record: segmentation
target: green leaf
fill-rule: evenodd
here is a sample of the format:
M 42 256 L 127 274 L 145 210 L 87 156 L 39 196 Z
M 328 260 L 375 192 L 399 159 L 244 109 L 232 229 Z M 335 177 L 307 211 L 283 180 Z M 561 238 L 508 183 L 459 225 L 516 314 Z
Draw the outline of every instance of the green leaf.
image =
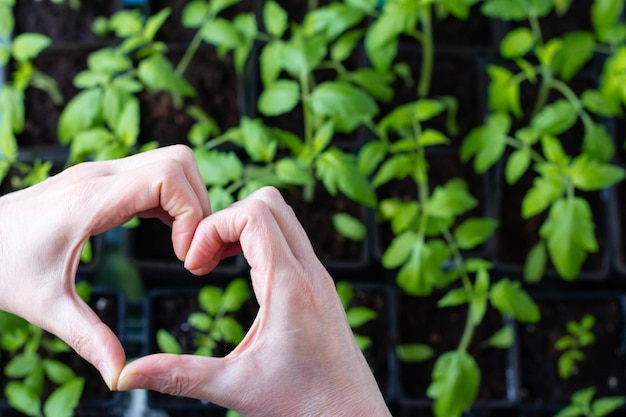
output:
M 162 26 L 171 13 L 171 8 L 167 7 L 160 10 L 160 11 L 146 19 L 145 24 L 143 28 L 143 34 L 142 38 L 146 41 L 152 41 L 158 31 Z
M 44 359 L 42 363 L 46 376 L 52 381 L 56 384 L 60 385 L 70 381 L 76 377 L 74 371 L 67 365 L 59 361 L 50 359 Z
M 469 302 L 470 295 L 466 289 L 460 288 L 450 290 L 450 291 L 438 301 L 437 305 L 439 308 L 450 307 L 458 306 Z
M 519 82 L 515 77 L 513 73 L 506 68 L 490 65 L 487 69 L 491 80 L 488 91 L 489 107 L 494 113 L 510 113 L 518 117 L 522 117 L 522 112 L 520 98 L 520 87 Z
M 553 2 L 549 0 L 485 0 L 480 11 L 485 15 L 491 17 L 514 21 L 525 20 L 531 17 L 543 17 L 549 13 Z
M 352 299 L 354 295 L 353 287 L 350 282 L 345 281 L 341 281 L 336 284 L 336 289 L 339 297 L 342 303 L 344 310 L 347 310 Z
M 214 317 L 219 311 L 222 303 L 223 291 L 216 287 L 210 286 L 203 286 L 198 295 L 199 304 L 202 309 Z
M 598 246 L 594 232 L 594 225 L 591 210 L 587 201 L 578 197 L 566 199 L 560 199 L 554 203 L 545 222 L 540 229 L 540 236 L 547 240 L 547 246 L 550 257 L 558 272 L 565 280 L 572 280 L 576 278 L 588 252 L 597 252 Z
M 285 10 L 276 2 L 272 0 L 270 0 L 265 3 L 263 10 L 263 19 L 267 32 L 272 36 L 276 38 L 281 38 L 286 30 L 288 22 L 288 16 Z
M 564 186 L 560 180 L 558 179 L 547 177 L 536 177 L 532 187 L 525 196 L 522 202 L 522 217 L 526 219 L 533 217 L 533 216 L 542 212 L 562 195 Z
M 595 123 L 585 123 L 585 135 L 583 141 L 583 152 L 599 162 L 609 162 L 612 160 L 615 153 L 615 145 L 612 137 L 605 126 Z
M 505 177 L 507 184 L 512 185 L 516 183 L 524 174 L 528 169 L 530 165 L 531 159 L 530 152 L 528 148 L 516 150 L 510 155 L 506 164 Z
M 554 417 L 579 417 L 584 416 L 583 411 L 578 407 L 573 405 L 569 405 L 558 412 Z
M 386 150 L 386 145 L 381 141 L 373 141 L 365 143 L 359 150 L 357 157 L 357 165 L 360 173 L 364 175 L 369 175 L 374 171 L 385 158 Z
M 334 195 L 338 189 L 351 199 L 355 201 L 371 207 L 375 206 L 376 202 L 376 196 L 373 189 L 367 179 L 358 170 L 354 156 L 343 152 L 335 148 L 331 149 L 323 153 L 316 162 L 316 175 L 322 182 L 331 195 Z
M 132 60 L 118 49 L 112 48 L 104 48 L 91 53 L 87 58 L 88 68 L 97 74 L 106 74 L 106 80 L 112 80 L 113 76 L 126 71 L 132 68 L 133 64 Z M 77 84 L 77 80 L 74 80 L 75 84 Z
M 351 56 L 356 46 L 363 36 L 363 31 L 359 29 L 355 29 L 345 33 L 338 38 L 331 47 L 330 54 L 332 61 L 337 62 L 342 62 Z
M 373 118 L 378 112 L 378 107 L 376 103 L 368 94 L 354 86 L 344 82 L 329 81 L 319 84 L 313 91 L 310 98 L 311 108 L 316 115 L 328 117 L 334 121 L 337 131 L 348 133 L 352 131 L 361 124 Z
M 304 74 L 309 74 L 320 65 L 327 53 L 327 44 L 323 36 L 319 36 L 305 37 L 301 31 L 297 31 L 292 37 L 290 41 L 284 44 L 282 50 L 282 62 L 284 67 L 294 78 L 298 79 Z
M 434 357 L 435 353 L 433 349 L 429 346 L 424 344 L 404 344 L 396 347 L 396 354 L 399 360 L 403 362 L 407 362 L 418 363 L 427 361 Z
M 484 269 L 477 271 L 473 293 L 470 298 L 470 305 L 469 316 L 473 324 L 477 326 L 481 323 L 487 310 L 488 294 L 490 282 L 490 277 L 488 271 Z
M 4 392 L 9 404 L 12 408 L 32 417 L 42 417 L 41 410 L 41 401 L 38 394 L 21 383 L 16 381 L 11 381 L 6 384 Z
M 498 224 L 497 220 L 486 218 L 473 218 L 464 221 L 462 224 L 457 227 L 454 233 L 455 238 L 460 249 L 469 250 L 483 243 L 492 235 L 494 230 L 497 228 Z
M 401 16 L 387 14 L 383 14 L 373 22 L 369 27 L 366 33 L 365 40 L 365 46 L 368 58 L 370 59 L 375 69 L 385 72 L 389 70 L 397 53 L 398 37 L 403 32 L 404 24 Z
M 103 95 L 102 90 L 98 89 L 91 89 L 80 92 L 72 99 L 68 103 L 62 112 L 59 119 L 58 130 L 59 140 L 63 145 L 67 145 L 78 133 L 88 129 L 93 126 L 95 120 L 101 110 L 101 103 Z
M 231 22 L 223 18 L 217 18 L 208 21 L 202 26 L 201 33 L 202 39 L 208 43 L 217 46 L 220 50 L 224 50 L 226 51 L 235 49 L 244 42 L 242 35 Z
M 463 162 L 467 162 L 472 157 L 474 157 L 474 169 L 479 173 L 484 173 L 497 162 L 502 158 L 506 149 L 506 140 L 511 124 L 510 118 L 504 114 L 496 114 L 489 117 L 485 125 L 473 129 L 464 140 L 461 146 L 460 155 Z
M 181 22 L 184 27 L 188 28 L 197 29 L 201 27 L 204 20 L 209 11 L 209 3 L 201 0 L 196 0 L 188 3 L 184 8 L 182 13 Z
M 200 174 L 203 180 L 206 185 L 213 185 L 224 186 L 239 179 L 243 176 L 243 165 L 237 156 L 234 152 L 224 152 L 211 150 L 207 150 L 203 148 L 194 148 L 194 156 L 199 168 Z
M 383 254 L 382 261 L 382 265 L 387 269 L 393 269 L 405 263 L 409 258 L 415 247 L 421 245 L 417 233 L 409 230 L 394 237 L 390 245 Z
M 164 57 L 160 55 L 154 55 L 141 61 L 138 66 L 138 77 L 146 86 L 149 89 L 156 92 L 161 91 L 166 91 L 180 94 L 187 97 L 194 97 L 196 94 L 196 90 L 179 75 L 174 70 L 170 62 Z
M 4 373 L 7 377 L 12 378 L 23 378 L 31 372 L 40 365 L 40 357 L 33 353 L 23 353 L 17 355 L 10 360 L 6 365 L 4 369 Z
M 314 178 L 306 166 L 297 160 L 290 158 L 283 158 L 276 163 L 276 175 L 287 184 L 300 185 L 312 185 L 314 182 Z
M 234 318 L 230 317 L 223 317 L 216 320 L 215 325 L 220 335 L 222 340 L 233 345 L 239 344 L 243 339 L 245 335 L 245 332 L 241 324 L 237 322 Z
M 224 10 L 240 2 L 242 0 L 213 0 L 209 2 L 209 5 L 210 9 L 213 14 L 217 14 L 223 10 Z
M 195 329 L 199 331 L 206 332 L 212 329 L 213 322 L 213 318 L 206 313 L 198 312 L 194 312 L 196 313 L 191 313 L 187 319 L 187 322 Z
M 578 112 L 572 103 L 564 99 L 558 99 L 554 103 L 546 105 L 531 121 L 530 126 L 540 134 L 548 134 L 557 136 L 569 130 L 576 122 L 578 118 Z
M 401 268 L 398 273 L 396 280 L 398 284 L 406 293 L 416 296 L 422 296 L 429 295 L 432 291 L 433 286 L 438 285 L 443 277 L 442 269 L 445 262 L 448 258 L 450 254 L 449 248 L 440 240 L 436 239 L 426 243 L 422 240 L 418 240 L 413 244 L 409 259 Z
M 540 310 L 529 295 L 521 288 L 520 282 L 513 282 L 505 278 L 493 284 L 491 289 L 490 298 L 491 303 L 501 314 L 514 317 L 517 321 L 534 323 L 538 322 L 540 318 Z
M 267 116 L 275 116 L 289 112 L 294 109 L 300 100 L 300 88 L 297 82 L 290 80 L 278 80 L 266 86 L 259 98 L 258 107 L 260 112 Z
M 375 98 L 383 102 L 389 102 L 393 97 L 394 92 L 390 84 L 393 80 L 393 75 L 386 73 L 382 73 L 376 70 L 368 68 L 360 68 L 347 74 L 347 79 L 366 91 Z
M 248 155 L 252 158 L 253 161 L 268 162 L 273 160 L 275 155 L 278 144 L 272 133 L 263 123 L 261 119 L 251 119 L 243 117 L 240 123 L 241 130 L 244 140 L 244 146 Z
M 545 243 L 542 239 L 532 247 L 527 256 L 524 267 L 524 279 L 528 282 L 535 283 L 540 282 L 544 275 L 547 264 L 547 252 Z
M 335 228 L 341 235 L 351 240 L 359 242 L 364 240 L 366 233 L 366 227 L 363 222 L 347 213 L 337 213 L 332 216 L 332 221 Z
M 376 319 L 377 315 L 375 311 L 369 308 L 365 307 L 354 307 L 347 310 L 346 313 L 350 327 L 353 329 L 357 329 L 363 325 L 375 319 Z
M 432 195 L 425 208 L 431 216 L 441 219 L 453 219 L 457 216 L 464 213 L 473 208 L 478 204 L 477 200 L 470 194 L 466 183 L 463 179 L 457 178 L 449 181 L 442 186 L 439 186 L 434 189 Z
M 16 61 L 21 62 L 29 61 L 37 57 L 43 49 L 47 48 L 51 44 L 51 40 L 48 36 L 38 33 L 23 33 L 16 35 L 12 42 L 12 52 Z
M 231 193 L 218 186 L 214 186 L 208 189 L 208 194 L 212 212 L 216 212 L 220 210 L 229 206 L 234 203 L 234 198 Z
M 592 404 L 593 415 L 597 417 L 601 417 L 606 416 L 626 404 L 626 398 L 622 396 L 623 397 L 606 397 L 595 400 Z
M 504 58 L 513 59 L 520 58 L 522 57 L 532 50 L 535 44 L 535 38 L 530 29 L 525 27 L 520 27 L 509 32 L 500 43 L 500 50 L 501 54 Z
M 262 84 L 266 87 L 272 84 L 279 76 L 282 68 L 284 44 L 280 41 L 271 41 L 262 49 L 259 60 L 260 64 L 260 69 Z
M 480 370 L 473 357 L 464 351 L 452 351 L 444 354 L 439 357 L 432 372 L 432 380 L 427 392 L 427 396 L 434 400 L 433 409 L 436 416 L 460 416 L 463 412 L 468 411 L 473 404 L 476 398 L 480 384 L 481 376 Z
M 513 344 L 514 340 L 514 333 L 512 325 L 507 325 L 492 335 L 487 341 L 489 346 L 501 349 L 506 349 L 510 348 Z
M 140 128 L 140 111 L 138 99 L 134 99 L 127 102 L 124 107 L 123 107 L 115 128 L 115 133 L 126 147 L 131 147 L 136 144 Z
M 162 352 L 173 354 L 182 354 L 182 348 L 179 343 L 173 335 L 164 329 L 159 329 L 156 334 L 156 341 L 157 345 Z
M 73 417 L 75 408 L 76 408 L 82 395 L 85 381 L 83 378 L 76 378 L 65 383 L 50 394 L 44 405 L 44 412 L 46 416 L 63 417 Z
M 622 181 L 626 174 L 625 170 L 619 166 L 597 162 L 590 158 L 584 154 L 582 154 L 574 159 L 569 169 L 570 175 L 574 186 L 585 191 L 596 191 L 608 188 Z
M 578 72 L 590 59 L 594 53 L 595 41 L 593 34 L 589 32 L 579 31 L 572 31 L 563 35 L 563 41 L 562 45 L 554 59 L 554 64 L 557 73 L 564 81 L 570 81 Z
M 413 172 L 413 162 L 410 156 L 402 154 L 392 156 L 383 162 L 383 163 L 372 181 L 373 187 L 377 188 L 394 179 L 400 180 L 405 178 Z
M 239 311 L 245 302 L 249 299 L 251 295 L 248 283 L 246 280 L 239 278 L 232 281 L 225 289 L 223 295 L 221 307 L 221 311 L 226 312 L 234 312 Z

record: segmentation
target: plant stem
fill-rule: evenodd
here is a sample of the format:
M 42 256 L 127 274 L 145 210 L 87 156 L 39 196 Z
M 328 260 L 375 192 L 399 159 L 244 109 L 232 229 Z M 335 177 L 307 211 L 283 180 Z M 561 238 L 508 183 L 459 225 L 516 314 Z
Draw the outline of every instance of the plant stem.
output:
M 182 76 L 186 70 L 191 61 L 191 60 L 197 51 L 202 41 L 201 29 L 208 21 L 213 19 L 214 17 L 213 13 L 207 13 L 201 24 L 199 28 L 196 32 L 185 52 L 182 59 L 177 66 L 175 70 L 177 75 Z
M 300 82 L 302 90 L 302 94 L 301 98 L 303 109 L 304 131 L 304 136 L 305 147 L 311 148 L 314 136 L 314 128 L 313 119 L 314 115 L 311 109 L 310 102 L 311 84 L 309 78 L 309 74 L 303 71 L 300 75 Z M 305 201 L 310 202 L 313 200 L 314 196 L 315 182 L 311 184 L 305 185 L 303 189 L 303 197 Z
M 431 15 L 431 10 L 429 5 L 422 7 L 420 14 L 420 21 L 422 29 L 422 62 L 420 78 L 418 89 L 418 97 L 421 98 L 428 96 L 432 78 L 434 55 L 433 33 Z
M 553 75 L 550 69 L 543 65 L 541 67 L 542 78 L 541 82 L 540 87 L 534 109 L 532 114 L 533 116 L 543 109 L 547 102 L 550 90 L 550 86 L 553 79 Z

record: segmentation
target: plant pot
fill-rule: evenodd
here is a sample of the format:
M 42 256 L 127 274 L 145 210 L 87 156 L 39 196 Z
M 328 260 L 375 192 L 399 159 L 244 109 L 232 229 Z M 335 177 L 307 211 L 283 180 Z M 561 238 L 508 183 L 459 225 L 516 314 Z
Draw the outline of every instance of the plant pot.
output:
M 435 357 L 425 362 L 417 363 L 399 362 L 399 404 L 407 413 L 424 412 L 433 405 L 426 395 L 436 358 L 446 352 L 456 349 L 464 329 L 468 307 L 454 307 L 438 308 L 436 294 L 425 298 L 416 298 L 401 293 L 398 304 L 398 344 L 407 344 L 420 343 L 429 345 L 436 353 Z M 505 350 L 483 347 L 482 343 L 506 324 L 514 324 L 502 317 L 494 309 L 489 308 L 481 324 L 476 330 L 468 351 L 474 358 L 481 371 L 481 384 L 477 398 L 472 409 L 505 409 L 515 405 L 519 395 L 517 381 L 517 348 L 515 344 L 510 348 Z
M 458 217 L 455 227 L 468 218 L 481 217 L 489 217 L 491 210 L 490 180 L 489 176 L 476 174 L 470 165 L 461 163 L 457 150 L 448 148 L 427 150 L 427 161 L 429 165 L 429 189 L 431 193 L 437 186 L 441 186 L 453 178 L 463 178 L 467 183 L 471 194 L 478 202 L 477 207 Z M 410 179 L 399 181 L 393 181 L 378 188 L 377 193 L 379 201 L 390 198 L 396 198 L 404 202 L 413 201 L 418 201 L 418 187 L 414 180 Z M 375 237 L 372 241 L 375 245 L 372 249 L 376 261 L 380 261 L 384 252 L 390 245 L 394 236 L 389 223 L 377 219 L 377 224 L 374 228 Z M 491 258 L 493 251 L 492 238 L 484 244 L 464 253 L 468 256 L 486 258 Z
M 519 324 L 518 329 L 518 337 L 520 349 L 520 402 L 527 410 L 560 409 L 569 403 L 571 395 L 578 390 L 594 386 L 598 389 L 596 397 L 623 395 L 626 382 L 625 323 L 624 316 L 626 304 L 623 295 L 614 293 L 565 293 L 561 292 L 539 293 L 533 296 L 541 311 L 541 321 L 537 324 Z M 558 371 L 558 358 L 562 352 L 555 349 L 555 342 L 567 334 L 566 325 L 569 321 L 580 321 L 585 314 L 593 314 L 596 320 L 592 330 L 596 338 L 595 343 L 581 349 L 585 356 L 584 360 L 578 363 L 572 376 L 565 380 L 560 377 Z
M 535 173 L 528 173 L 513 186 L 505 185 L 502 162 L 497 169 L 495 208 L 495 215 L 500 225 L 495 237 L 495 264 L 498 270 L 505 274 L 522 277 L 525 260 L 527 255 L 531 249 L 539 240 L 539 231 L 548 214 L 546 211 L 528 219 L 523 219 L 521 215 L 522 200 L 530 188 L 535 177 Z M 600 249 L 595 253 L 589 253 L 576 280 L 596 282 L 608 280 L 610 269 L 610 231 L 608 195 L 608 191 L 580 193 L 579 196 L 585 198 L 590 204 L 595 225 L 595 235 Z M 549 259 L 544 277 L 550 280 L 557 281 L 561 279 Z
M 316 254 L 331 275 L 336 280 L 347 280 L 352 281 L 377 279 L 377 271 L 372 268 L 369 249 L 372 231 L 368 230 L 363 241 L 359 242 L 348 239 L 337 232 L 332 221 L 332 215 L 339 213 L 347 213 L 360 220 L 367 226 L 370 222 L 371 211 L 366 207 L 351 200 L 341 194 L 332 197 L 322 185 L 316 187 L 313 201 L 307 203 L 302 196 L 302 189 L 298 188 L 280 190 L 287 204 L 291 206 L 306 232 Z
M 624 253 L 624 240 L 626 236 L 626 183 L 622 181 L 613 188 L 611 195 L 611 214 L 609 221 L 612 239 L 613 258 L 613 267 L 622 279 L 626 277 L 626 261 Z
M 54 358 L 69 366 L 77 375 L 85 379 L 84 392 L 74 414 L 78 417 L 88 416 L 97 417 L 114 416 L 121 415 L 123 403 L 123 394 L 119 392 L 112 392 L 105 384 L 97 369 L 77 354 L 71 350 L 71 352 L 56 354 Z M 118 291 L 106 289 L 100 289 L 93 287 L 89 305 L 101 319 L 118 337 L 124 343 L 124 323 L 125 305 L 123 295 Z M 0 415 L 5 416 L 21 416 L 23 415 L 10 409 L 3 394 L 0 404 Z M 0 362 L 2 370 L 10 358 L 9 354 L 2 352 L 2 358 Z M 7 381 L 4 376 L 0 374 L 0 388 L 2 392 Z
M 151 291 L 146 298 L 147 327 L 144 333 L 145 354 L 151 354 L 160 352 L 156 342 L 156 334 L 159 329 L 164 329 L 168 331 L 178 340 L 184 353 L 193 353 L 195 349 L 193 342 L 196 335 L 195 330 L 187 321 L 190 314 L 199 311 L 198 294 L 200 287 L 195 288 L 159 290 Z M 169 416 L 216 416 L 224 414 L 224 409 L 214 404 L 192 399 L 172 396 L 149 391 L 147 401 L 149 408 L 166 411 Z M 247 331 L 252 324 L 259 308 L 253 295 L 234 317 Z M 216 349 L 216 357 L 226 356 L 233 347 L 227 345 L 219 345 Z M 209 285 L 214 285 L 212 281 Z

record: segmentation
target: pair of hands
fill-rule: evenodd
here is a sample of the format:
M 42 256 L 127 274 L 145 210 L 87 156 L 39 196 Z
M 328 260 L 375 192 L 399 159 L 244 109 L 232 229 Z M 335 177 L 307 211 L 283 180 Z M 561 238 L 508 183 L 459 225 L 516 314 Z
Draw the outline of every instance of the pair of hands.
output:
M 192 152 L 184 146 L 172 146 L 114 161 L 85 163 L 72 167 L 36 186 L 0 197 L 0 308 L 18 315 L 59 336 L 99 370 L 109 387 L 121 390 L 143 388 L 210 401 L 236 410 L 245 415 L 271 416 L 318 415 L 390 415 L 367 364 L 355 343 L 332 279 L 317 258 L 303 229 L 276 189 L 266 188 L 219 212 L 211 214 L 207 193 L 198 171 Z M 225 358 L 208 358 L 189 355 L 152 354 L 127 364 L 123 348 L 115 335 L 75 293 L 74 281 L 82 247 L 91 236 L 123 224 L 135 215 L 159 218 L 172 227 L 172 242 L 177 255 L 191 272 L 198 275 L 208 273 L 224 258 L 242 252 L 250 265 L 253 288 L 260 307 L 256 320 L 240 345 Z

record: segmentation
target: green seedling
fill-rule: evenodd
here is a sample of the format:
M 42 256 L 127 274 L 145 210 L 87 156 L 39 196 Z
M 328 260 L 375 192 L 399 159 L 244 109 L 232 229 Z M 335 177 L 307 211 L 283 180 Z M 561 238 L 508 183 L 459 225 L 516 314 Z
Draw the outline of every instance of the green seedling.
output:
M 554 417 L 601 417 L 608 416 L 616 410 L 626 404 L 626 397 L 604 397 L 593 400 L 596 393 L 595 387 L 591 387 L 575 392 L 571 397 L 570 404 L 557 413 Z
M 194 341 L 195 350 L 193 354 L 205 356 L 213 356 L 219 343 L 224 343 L 235 346 L 243 340 L 245 331 L 241 324 L 233 317 L 234 313 L 238 312 L 251 295 L 248 282 L 240 278 L 232 281 L 224 290 L 211 286 L 206 286 L 201 289 L 198 295 L 200 311 L 190 314 L 187 321 L 195 329 L 196 335 Z M 183 353 L 180 344 L 172 334 L 163 328 L 157 331 L 156 340 L 160 350 L 167 353 L 179 354 Z
M 175 70 L 165 55 L 168 47 L 153 39 L 171 11 L 167 8 L 146 19 L 138 10 L 120 10 L 109 19 L 99 18 L 94 23 L 94 28 L 101 36 L 111 31 L 121 40 L 117 46 L 103 48 L 90 54 L 87 61 L 87 69 L 76 75 L 74 83 L 81 91 L 67 103 L 60 117 L 58 128 L 58 133 L 61 144 L 70 146 L 70 162 L 74 163 L 87 159 L 101 160 L 118 158 L 156 147 L 154 141 L 137 149 L 140 121 L 140 107 L 137 95 L 144 90 L 151 93 L 163 91 L 179 96 L 194 96 L 197 92 Z
M 14 409 L 28 416 L 35 417 L 72 417 L 82 395 L 85 381 L 82 377 L 78 377 L 69 366 L 56 358 L 60 354 L 71 352 L 71 348 L 61 340 L 20 318 L 11 314 L 0 311 L 0 347 L 9 359 L 3 370 L 4 375 L 9 381 L 4 387 L 4 393 L 10 406 Z M 77 284 L 77 292 L 87 302 L 90 295 L 89 284 L 82 282 Z M 51 392 L 46 398 L 44 394 L 44 385 L 53 387 Z
M 339 282 L 336 286 L 339 297 L 345 310 L 349 325 L 353 329 L 353 333 L 358 346 L 363 352 L 372 345 L 372 341 L 370 337 L 354 333 L 358 328 L 376 319 L 377 315 L 375 311 L 367 307 L 351 307 L 350 304 L 354 296 L 354 291 L 352 285 L 347 282 Z
M 486 0 L 481 8 L 486 15 L 507 20 L 529 20 L 529 27 L 521 27 L 510 31 L 500 43 L 501 56 L 518 66 L 518 73 L 513 73 L 508 66 L 490 65 L 487 70 L 491 78 L 489 89 L 489 105 L 492 112 L 484 124 L 472 130 L 464 140 L 461 149 L 461 157 L 465 162 L 473 158 L 476 172 L 484 173 L 505 157 L 508 148 L 512 151 L 506 162 L 504 174 L 507 183 L 512 186 L 531 171 L 535 178 L 532 187 L 522 200 L 521 215 L 525 220 L 547 211 L 547 217 L 539 232 L 539 241 L 527 254 L 524 275 L 527 280 L 537 282 L 543 277 L 549 257 L 560 276 L 567 280 L 574 280 L 579 274 L 582 265 L 588 255 L 598 250 L 594 221 L 588 201 L 580 196 L 580 192 L 597 191 L 608 188 L 623 180 L 626 171 L 610 162 L 615 152 L 612 139 L 605 127 L 596 121 L 589 109 L 589 92 L 585 92 L 581 99 L 572 88 L 571 82 L 589 60 L 598 45 L 592 32 L 573 32 L 543 42 L 540 19 L 555 8 L 560 13 L 566 13 L 570 2 L 558 3 L 546 2 Z M 520 99 L 520 87 L 523 82 L 540 83 L 534 108 L 530 114 L 524 114 Z M 584 133 L 580 150 L 566 152 L 561 137 L 576 125 L 582 125 Z M 514 118 L 529 121 L 513 132 Z M 549 103 L 550 93 L 557 93 L 560 97 Z M 594 6 L 598 20 L 598 7 Z
M 583 351 L 584 348 L 594 343 L 596 339 L 592 329 L 595 323 L 595 317 L 588 314 L 583 316 L 579 322 L 571 321 L 566 324 L 568 334 L 558 339 L 555 344 L 555 348 L 562 352 L 558 360 L 558 366 L 559 374 L 562 379 L 569 379 L 576 369 L 576 364 L 583 361 L 585 358 Z

